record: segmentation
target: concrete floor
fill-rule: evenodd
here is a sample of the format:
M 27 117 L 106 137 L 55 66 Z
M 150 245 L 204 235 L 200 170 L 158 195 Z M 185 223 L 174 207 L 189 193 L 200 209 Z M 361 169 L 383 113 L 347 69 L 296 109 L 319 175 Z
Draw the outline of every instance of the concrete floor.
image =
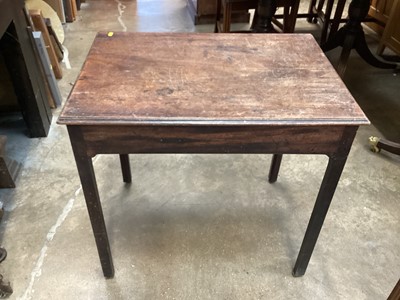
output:
M 8 250 L 8 258 L 0 266 L 0 273 L 11 281 L 14 292 L 9 299 L 386 299 L 400 276 L 400 224 L 399 220 L 400 158 L 387 153 L 375 154 L 369 151 L 367 140 L 370 135 L 384 136 L 400 141 L 399 75 L 367 66 L 357 55 L 352 55 L 344 80 L 374 125 L 360 128 L 305 277 L 293 278 L 291 273 L 327 161 L 325 156 L 286 155 L 278 181 L 273 186 L 266 182 L 271 155 L 131 155 L 134 182 L 130 185 L 122 184 L 118 156 L 96 156 L 94 164 L 116 268 L 115 278 L 106 281 L 103 277 L 65 126 L 55 125 L 60 108 L 54 110 L 53 122 L 48 138 L 28 139 L 25 135 L 25 127 L 20 117 L 1 118 L 0 133 L 8 136 L 7 154 L 23 164 L 17 182 L 17 188 L 0 190 L 0 196 L 5 212 L 0 229 L 1 244 Z M 64 70 L 64 77 L 59 84 L 65 102 L 97 31 L 211 31 L 212 26 L 193 26 L 184 0 L 86 1 L 77 21 L 65 27 L 65 42 L 72 68 Z M 299 19 L 296 31 L 318 31 L 318 27 Z M 373 34 L 367 37 L 372 46 L 377 45 Z M 333 63 L 337 53 L 330 53 Z

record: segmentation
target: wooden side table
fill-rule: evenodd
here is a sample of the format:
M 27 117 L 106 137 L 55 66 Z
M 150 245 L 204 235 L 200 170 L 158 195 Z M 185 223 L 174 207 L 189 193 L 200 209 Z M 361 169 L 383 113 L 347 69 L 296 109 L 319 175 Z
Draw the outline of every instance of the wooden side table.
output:
M 98 154 L 120 154 L 124 182 L 131 182 L 128 153 L 265 153 L 274 154 L 269 181 L 276 181 L 282 154 L 325 154 L 330 158 L 293 272 L 294 277 L 304 275 L 358 127 L 369 122 L 311 35 L 307 34 L 264 35 L 172 33 L 115 33 L 111 36 L 101 32 L 96 38 L 79 77 L 57 123 L 67 125 L 104 275 L 113 278 L 114 270 L 110 247 L 91 158 Z

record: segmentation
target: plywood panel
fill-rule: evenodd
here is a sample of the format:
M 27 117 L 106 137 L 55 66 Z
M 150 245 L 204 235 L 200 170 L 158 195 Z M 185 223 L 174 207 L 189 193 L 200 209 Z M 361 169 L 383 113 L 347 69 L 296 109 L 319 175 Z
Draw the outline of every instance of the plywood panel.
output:
M 29 12 L 35 27 L 35 30 L 39 31 L 43 32 L 42 33 L 51 63 L 52 68 L 55 76 L 58 79 L 62 78 L 62 70 L 57 58 L 55 51 L 51 42 L 51 41 L 47 27 L 45 23 L 41 14 L 40 10 L 30 10 Z
M 62 23 L 64 23 L 66 22 L 65 17 L 63 1 L 61 0 L 43 0 L 47 3 L 56 11 Z

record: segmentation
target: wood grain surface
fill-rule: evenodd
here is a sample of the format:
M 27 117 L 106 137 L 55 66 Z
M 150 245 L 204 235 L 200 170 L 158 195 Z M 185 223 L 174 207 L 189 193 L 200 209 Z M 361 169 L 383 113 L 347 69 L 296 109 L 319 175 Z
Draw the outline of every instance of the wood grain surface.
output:
M 307 34 L 216 34 L 184 33 L 114 33 L 111 37 L 104 33 L 98 33 L 80 75 L 58 120 L 58 124 L 77 125 L 147 125 L 156 124 L 177 125 L 240 125 L 247 124 L 294 125 L 356 125 L 369 124 L 367 119 L 311 35 Z

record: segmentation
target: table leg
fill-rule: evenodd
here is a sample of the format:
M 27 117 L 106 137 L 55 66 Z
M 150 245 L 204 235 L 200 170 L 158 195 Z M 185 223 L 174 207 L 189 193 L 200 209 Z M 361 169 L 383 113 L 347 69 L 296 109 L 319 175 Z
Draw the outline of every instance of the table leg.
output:
M 278 175 L 281 163 L 282 158 L 282 154 L 274 154 L 272 159 L 269 173 L 268 180 L 271 184 L 272 183 L 276 182 Z
M 132 180 L 131 173 L 129 158 L 129 155 L 127 154 L 120 154 L 120 160 L 122 173 L 123 177 L 123 181 L 126 183 L 131 183 Z
M 396 300 L 400 299 L 400 280 L 399 280 L 389 296 L 387 300 Z
M 78 171 L 91 223 L 104 276 L 111 279 L 114 275 L 114 269 L 111 252 L 102 209 L 92 162 L 92 158 L 87 155 L 85 143 L 79 127 L 73 126 L 68 126 L 68 129 Z
M 340 177 L 346 161 L 347 155 L 343 157 L 330 157 L 328 165 L 320 188 L 312 214 L 306 231 L 296 263 L 293 270 L 293 276 L 298 277 L 305 274 L 307 267 L 317 240 L 332 199 Z

